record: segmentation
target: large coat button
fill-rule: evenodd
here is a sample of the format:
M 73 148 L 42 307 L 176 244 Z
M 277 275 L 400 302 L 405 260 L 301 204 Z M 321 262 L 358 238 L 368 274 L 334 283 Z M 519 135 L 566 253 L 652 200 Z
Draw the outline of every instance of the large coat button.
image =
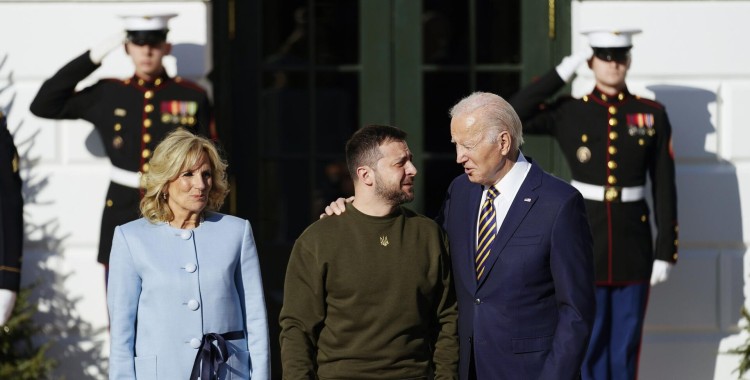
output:
M 194 311 L 198 309 L 200 305 L 198 301 L 193 299 L 192 299 L 187 302 L 187 304 L 188 308 Z
M 192 338 L 190 341 L 190 344 L 192 348 L 196 349 L 200 347 L 201 345 L 201 340 L 196 338 Z
M 197 266 L 196 265 L 192 263 L 187 263 L 184 268 L 186 272 L 191 273 L 195 272 L 197 268 Z
M 181 238 L 185 240 L 187 240 L 191 238 L 192 234 L 192 232 L 190 231 L 183 231 L 180 235 Z

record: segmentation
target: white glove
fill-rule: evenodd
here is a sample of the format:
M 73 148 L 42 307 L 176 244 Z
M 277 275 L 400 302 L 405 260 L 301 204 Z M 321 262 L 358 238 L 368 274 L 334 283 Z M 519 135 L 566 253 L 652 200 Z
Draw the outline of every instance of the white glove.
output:
M 0 326 L 4 325 L 9 319 L 15 303 L 16 297 L 16 292 L 10 290 L 4 289 L 0 289 Z
M 558 74 L 565 82 L 569 82 L 571 80 L 579 66 L 590 59 L 593 55 L 593 49 L 587 46 L 581 51 L 571 55 L 564 58 L 558 66 L 556 66 L 556 70 Z
M 93 63 L 97 65 L 101 64 L 101 63 L 105 56 L 118 47 L 123 45 L 126 41 L 127 32 L 123 31 L 113 35 L 112 35 L 107 38 L 91 48 L 89 54 L 90 58 Z
M 652 271 L 650 282 L 651 286 L 664 282 L 668 279 L 670 271 L 674 265 L 666 261 L 658 259 L 654 261 Z

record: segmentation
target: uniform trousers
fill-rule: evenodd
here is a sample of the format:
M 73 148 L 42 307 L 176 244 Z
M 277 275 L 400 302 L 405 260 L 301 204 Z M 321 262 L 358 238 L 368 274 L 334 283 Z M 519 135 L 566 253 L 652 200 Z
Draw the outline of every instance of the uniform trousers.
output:
M 632 380 L 637 378 L 637 374 L 643 325 L 650 287 L 648 283 L 623 286 L 596 286 L 596 316 L 591 337 L 582 370 L 582 379 L 587 380 Z

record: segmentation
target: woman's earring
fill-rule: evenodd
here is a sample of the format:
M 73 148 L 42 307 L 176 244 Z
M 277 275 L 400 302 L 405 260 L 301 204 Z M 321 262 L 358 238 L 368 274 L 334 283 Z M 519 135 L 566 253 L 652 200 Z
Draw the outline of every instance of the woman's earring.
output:
M 167 200 L 167 193 L 162 193 L 162 198 L 165 200 Z

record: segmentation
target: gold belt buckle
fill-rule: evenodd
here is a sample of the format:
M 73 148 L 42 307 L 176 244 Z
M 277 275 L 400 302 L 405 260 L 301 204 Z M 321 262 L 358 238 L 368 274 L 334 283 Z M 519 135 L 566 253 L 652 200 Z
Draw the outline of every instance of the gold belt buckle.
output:
M 604 194 L 606 202 L 619 202 L 620 200 L 620 191 L 621 193 L 620 187 L 608 186 L 607 186 L 605 190 L 605 194 Z

